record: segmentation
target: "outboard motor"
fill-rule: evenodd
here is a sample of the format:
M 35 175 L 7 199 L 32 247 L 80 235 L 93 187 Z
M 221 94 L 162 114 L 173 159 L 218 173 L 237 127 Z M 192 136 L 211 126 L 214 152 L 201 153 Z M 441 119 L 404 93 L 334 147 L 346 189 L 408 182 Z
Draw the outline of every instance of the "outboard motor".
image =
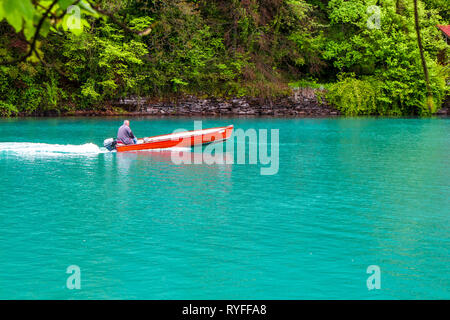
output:
M 110 151 L 115 150 L 117 143 L 116 139 L 112 138 L 109 138 L 104 140 L 104 147 L 108 150 Z

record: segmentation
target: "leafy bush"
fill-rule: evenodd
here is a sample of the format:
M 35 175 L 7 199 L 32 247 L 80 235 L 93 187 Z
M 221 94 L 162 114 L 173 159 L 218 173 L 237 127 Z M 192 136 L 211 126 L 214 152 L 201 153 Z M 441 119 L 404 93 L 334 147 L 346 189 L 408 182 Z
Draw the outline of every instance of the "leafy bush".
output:
M 0 101 L 0 116 L 5 117 L 10 117 L 10 116 L 18 114 L 18 110 L 14 105 L 7 103 L 3 101 Z
M 377 114 L 378 108 L 377 97 L 380 91 L 378 86 L 373 81 L 363 80 L 359 80 L 352 77 L 348 77 L 330 86 L 326 96 L 329 102 L 335 105 L 343 114 L 351 116 Z
M 366 9 L 374 2 L 369 0 L 331 0 L 328 5 L 330 12 L 331 27 L 342 30 L 333 34 L 327 41 L 324 57 L 342 74 L 354 74 L 347 79 L 341 79 L 330 89 L 329 99 L 347 114 L 416 115 L 425 115 L 435 112 L 442 102 L 446 89 L 444 84 L 445 75 L 439 71 L 441 67 L 437 63 L 437 54 L 447 48 L 436 27 L 441 21 L 438 13 L 424 10 L 422 6 L 419 12 L 421 17 L 424 46 L 427 50 L 426 58 L 430 76 L 430 83 L 433 94 L 433 111 L 427 108 L 426 86 L 417 43 L 417 38 L 414 27 L 413 2 L 388 0 L 378 4 L 380 12 L 380 23 L 378 28 L 367 28 L 367 22 L 371 13 Z

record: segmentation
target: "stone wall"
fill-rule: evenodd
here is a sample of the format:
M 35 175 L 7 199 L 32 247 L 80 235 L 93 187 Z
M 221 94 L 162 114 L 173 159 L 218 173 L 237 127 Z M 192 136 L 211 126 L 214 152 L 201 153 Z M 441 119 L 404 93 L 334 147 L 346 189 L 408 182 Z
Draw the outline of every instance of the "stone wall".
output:
M 318 98 L 318 92 L 324 92 L 314 89 L 300 89 L 294 91 L 293 96 L 272 99 L 242 98 L 223 99 L 215 98 L 200 99 L 194 96 L 185 96 L 175 101 L 152 101 L 148 99 L 140 98 L 128 98 L 112 103 L 112 106 L 128 110 L 127 114 L 132 115 L 183 116 L 194 116 L 198 115 L 209 116 L 272 116 L 317 117 L 336 116 L 340 115 L 339 111 L 327 104 L 324 99 Z
M 254 117 L 263 116 L 286 117 L 331 117 L 340 116 L 341 114 L 338 110 L 327 103 L 323 97 L 325 92 L 322 90 L 306 88 L 302 88 L 294 91 L 291 96 L 271 99 L 261 99 L 244 97 L 242 98 L 222 99 L 218 98 L 208 98 L 204 99 L 193 96 L 184 96 L 177 99 L 161 101 L 155 101 L 151 99 L 131 97 L 110 103 L 109 107 L 104 110 L 77 111 L 64 115 L 87 116 L 192 116 L 245 116 Z M 450 100 L 448 96 L 440 110 L 437 111 L 436 115 L 446 117 L 450 114 Z M 118 111 L 114 111 L 114 107 L 118 107 L 126 112 Z

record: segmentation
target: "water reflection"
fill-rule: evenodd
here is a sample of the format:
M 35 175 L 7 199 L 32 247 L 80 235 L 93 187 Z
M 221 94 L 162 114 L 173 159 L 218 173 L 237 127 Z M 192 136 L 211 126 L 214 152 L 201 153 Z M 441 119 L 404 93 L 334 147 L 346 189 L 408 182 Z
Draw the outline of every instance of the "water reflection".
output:
M 232 155 L 227 152 L 212 155 L 207 153 L 193 152 L 189 149 L 185 150 L 170 150 L 148 151 L 138 151 L 121 153 L 117 153 L 116 155 L 118 167 L 120 173 L 128 173 L 131 166 L 141 162 L 150 163 L 169 166 L 176 170 L 189 171 L 199 171 L 194 168 L 199 167 L 201 172 L 202 171 L 218 170 L 222 172 L 231 172 Z M 182 159 L 182 164 L 178 160 Z
M 154 225 L 150 227 L 158 229 L 162 225 L 166 226 L 170 225 L 177 228 L 179 233 L 193 223 L 199 223 L 205 226 L 219 226 L 228 220 L 225 213 L 218 212 L 212 215 L 210 210 L 203 210 L 199 209 L 207 202 L 217 208 L 226 208 L 232 205 L 227 202 L 232 189 L 232 164 L 227 164 L 230 154 L 226 153 L 214 155 L 219 164 L 204 164 L 204 158 L 207 154 L 192 152 L 190 150 L 176 151 L 181 156 L 191 159 L 191 164 L 176 164 L 172 162 L 173 151 L 140 151 L 115 154 L 116 164 L 114 169 L 117 176 L 114 184 L 121 187 L 114 187 L 116 196 L 120 200 L 116 203 L 121 212 L 129 212 L 134 215 L 134 220 L 140 215 L 142 220 L 151 219 Z M 141 208 L 135 212 L 134 208 Z

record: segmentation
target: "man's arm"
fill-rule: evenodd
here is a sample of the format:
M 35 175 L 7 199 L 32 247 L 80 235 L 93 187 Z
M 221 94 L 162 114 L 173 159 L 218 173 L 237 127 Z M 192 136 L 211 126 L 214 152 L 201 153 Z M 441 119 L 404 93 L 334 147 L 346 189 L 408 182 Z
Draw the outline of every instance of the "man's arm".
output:
M 131 139 L 134 139 L 135 137 L 132 131 L 128 126 L 127 128 L 128 134 Z

